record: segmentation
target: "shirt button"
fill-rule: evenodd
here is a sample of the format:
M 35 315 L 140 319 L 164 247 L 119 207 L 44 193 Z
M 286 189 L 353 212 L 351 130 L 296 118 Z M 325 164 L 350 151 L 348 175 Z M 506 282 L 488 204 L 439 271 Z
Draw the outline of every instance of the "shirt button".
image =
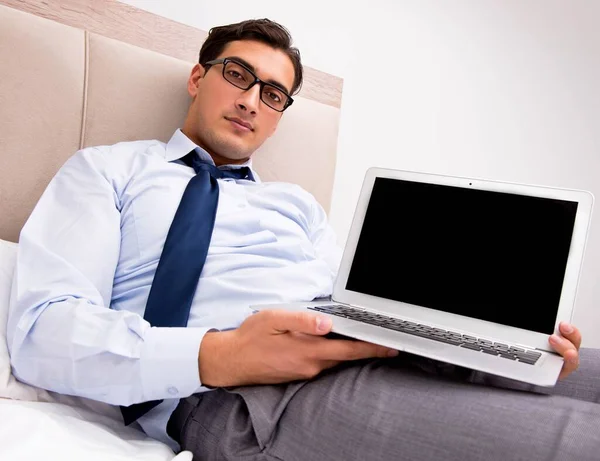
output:
M 178 394 L 178 390 L 177 388 L 172 386 L 167 389 L 168 393 L 172 395 L 176 395 Z

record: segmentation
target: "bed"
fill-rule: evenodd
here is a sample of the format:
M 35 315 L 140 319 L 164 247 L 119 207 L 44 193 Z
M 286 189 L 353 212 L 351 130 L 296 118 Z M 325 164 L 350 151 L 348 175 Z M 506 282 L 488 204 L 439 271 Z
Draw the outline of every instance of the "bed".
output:
M 117 460 L 191 460 L 191 454 L 185 451 L 177 455 L 167 446 L 146 436 L 136 426 L 124 427 L 118 408 L 81 398 L 59 395 L 19 382 L 12 376 L 6 340 L 6 324 L 19 232 L 47 184 L 66 159 L 83 147 L 140 139 L 158 139 L 166 141 L 184 119 L 188 102 L 185 83 L 206 33 L 114 1 L 68 0 L 48 2 L 40 0 L 0 0 L 0 61 L 2 65 L 0 84 L 0 316 L 0 460 L 56 459 Z M 333 183 L 342 86 L 340 78 L 307 67 L 305 83 L 292 108 L 283 118 L 278 131 L 256 154 L 254 164 L 262 179 L 295 182 L 311 192 L 328 211 Z

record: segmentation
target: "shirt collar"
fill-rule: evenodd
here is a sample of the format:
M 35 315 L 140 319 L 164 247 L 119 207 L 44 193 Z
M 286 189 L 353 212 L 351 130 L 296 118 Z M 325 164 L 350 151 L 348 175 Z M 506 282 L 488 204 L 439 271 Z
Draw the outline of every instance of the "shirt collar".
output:
M 214 161 L 208 152 L 197 145 L 184 134 L 181 129 L 177 129 L 172 136 L 166 146 L 165 159 L 169 162 L 181 159 L 183 157 L 193 150 L 204 162 L 215 165 Z M 252 167 L 252 159 L 250 159 L 242 164 L 230 165 L 225 165 L 218 167 L 221 169 L 235 169 L 243 167 L 249 167 L 251 170 L 255 180 L 255 182 L 260 182 L 260 179 L 255 171 Z

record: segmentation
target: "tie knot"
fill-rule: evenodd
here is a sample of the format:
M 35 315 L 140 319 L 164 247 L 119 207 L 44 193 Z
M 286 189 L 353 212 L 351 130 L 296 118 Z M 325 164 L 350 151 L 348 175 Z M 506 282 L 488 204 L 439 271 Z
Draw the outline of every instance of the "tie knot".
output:
M 197 155 L 195 151 L 192 151 L 182 159 L 185 163 L 192 167 L 197 174 L 201 171 L 208 171 L 212 177 L 219 179 L 225 178 L 240 179 L 246 179 L 254 182 L 254 178 L 249 167 L 241 167 L 233 169 L 220 169 L 214 165 L 204 161 Z

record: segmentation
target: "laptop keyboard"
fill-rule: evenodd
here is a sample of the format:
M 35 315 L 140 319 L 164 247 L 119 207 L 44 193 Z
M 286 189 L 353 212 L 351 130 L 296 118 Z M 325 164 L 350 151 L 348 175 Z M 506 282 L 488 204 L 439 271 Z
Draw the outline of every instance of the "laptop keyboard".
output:
M 484 353 L 527 364 L 534 365 L 542 354 L 533 350 L 523 349 L 492 341 L 428 326 L 383 315 L 358 310 L 341 305 L 326 305 L 324 306 L 310 306 L 309 309 L 385 328 L 409 334 Z

